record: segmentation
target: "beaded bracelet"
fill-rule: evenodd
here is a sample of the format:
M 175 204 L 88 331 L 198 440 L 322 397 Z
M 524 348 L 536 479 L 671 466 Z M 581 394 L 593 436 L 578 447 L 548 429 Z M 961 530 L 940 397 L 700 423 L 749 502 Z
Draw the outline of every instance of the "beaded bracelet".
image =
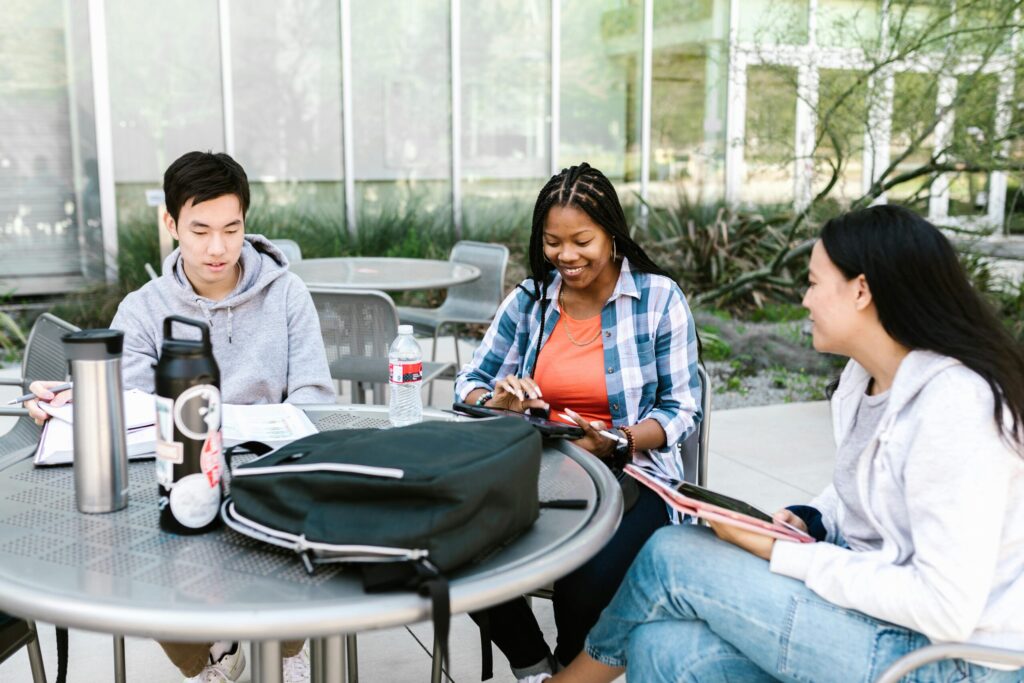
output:
M 635 454 L 635 438 L 630 428 L 626 427 L 621 427 L 620 429 L 626 437 L 628 444 L 626 457 L 627 461 L 632 461 Z
M 476 400 L 475 405 L 478 406 L 485 406 L 486 402 L 492 399 L 494 395 L 494 391 L 487 391 Z

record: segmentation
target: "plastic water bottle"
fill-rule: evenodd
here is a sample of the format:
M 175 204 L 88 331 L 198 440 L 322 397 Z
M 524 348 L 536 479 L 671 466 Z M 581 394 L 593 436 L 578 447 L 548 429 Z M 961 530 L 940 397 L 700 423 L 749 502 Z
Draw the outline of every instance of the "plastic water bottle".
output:
M 392 425 L 397 427 L 417 423 L 422 420 L 422 400 L 421 396 L 422 374 L 422 349 L 414 337 L 412 325 L 399 325 L 398 336 L 391 345 L 389 351 L 389 375 L 390 391 L 389 418 Z

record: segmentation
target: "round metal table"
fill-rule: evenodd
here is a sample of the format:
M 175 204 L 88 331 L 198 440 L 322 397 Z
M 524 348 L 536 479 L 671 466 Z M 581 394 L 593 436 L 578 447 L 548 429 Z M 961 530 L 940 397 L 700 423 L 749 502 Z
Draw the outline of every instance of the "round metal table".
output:
M 129 465 L 130 501 L 126 510 L 92 515 L 77 513 L 71 468 L 34 468 L 30 459 L 0 470 L 0 610 L 28 619 L 99 632 L 189 642 L 213 640 L 253 640 L 253 681 L 280 682 L 280 640 L 313 638 L 314 681 L 340 678 L 342 635 L 423 621 L 430 618 L 429 601 L 413 593 L 365 594 L 358 577 L 340 565 L 319 567 L 310 577 L 295 554 L 265 545 L 225 528 L 200 536 L 179 536 L 159 531 L 155 475 L 152 460 Z M 613 475 L 596 459 L 567 441 L 545 442 L 540 480 L 541 499 L 584 498 L 589 504 L 582 510 L 544 509 L 534 527 L 491 557 L 450 576 L 452 613 L 477 610 L 534 590 L 574 570 L 598 551 L 614 533 L 622 514 L 621 494 Z M 319 429 L 388 427 L 386 407 L 321 405 L 303 407 Z M 460 419 L 436 409 L 426 409 L 426 419 Z
M 329 258 L 307 259 L 290 264 L 289 268 L 310 287 L 325 288 L 396 291 L 403 291 L 446 288 L 478 279 L 481 271 L 476 266 L 448 261 L 408 258 L 362 257 L 337 257 Z

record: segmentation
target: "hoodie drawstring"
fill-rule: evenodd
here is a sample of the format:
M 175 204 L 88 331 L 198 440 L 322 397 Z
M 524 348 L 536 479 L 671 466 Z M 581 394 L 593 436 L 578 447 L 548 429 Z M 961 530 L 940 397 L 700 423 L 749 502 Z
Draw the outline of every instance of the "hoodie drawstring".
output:
M 214 322 L 209 309 L 200 298 L 194 298 L 195 302 L 202 312 L 207 323 L 211 329 L 214 327 Z M 233 328 L 233 316 L 232 307 L 228 306 L 227 309 L 227 328 L 228 342 L 232 344 Z
M 232 320 L 232 309 L 229 305 L 227 308 L 228 320 L 228 338 L 229 344 L 232 343 L 232 335 L 233 331 Z

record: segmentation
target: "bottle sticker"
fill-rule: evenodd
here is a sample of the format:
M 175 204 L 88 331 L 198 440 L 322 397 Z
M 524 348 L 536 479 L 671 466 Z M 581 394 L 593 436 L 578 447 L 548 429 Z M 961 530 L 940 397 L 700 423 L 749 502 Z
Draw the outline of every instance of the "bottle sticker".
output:
M 194 473 L 182 478 L 175 483 L 170 494 L 170 506 L 173 517 L 184 526 L 195 529 L 203 527 L 212 522 L 218 513 L 220 505 L 220 492 L 218 488 L 209 486 L 206 475 L 199 473 Z
M 188 438 L 203 442 L 210 433 L 220 430 L 221 425 L 221 402 L 219 390 L 214 385 L 203 384 L 190 387 L 180 394 L 174 404 L 174 422 L 180 432 Z
M 202 472 L 206 477 L 210 487 L 216 487 L 220 482 L 222 469 L 221 465 L 222 459 L 222 443 L 220 430 L 210 433 L 205 440 L 200 455 L 200 467 Z
M 173 423 L 172 412 L 174 403 L 172 399 L 160 396 L 155 396 L 157 436 L 157 442 L 173 442 Z
M 179 464 L 183 464 L 183 444 L 180 442 L 165 442 L 157 440 L 155 447 L 155 454 L 158 462 L 163 461 L 170 465 Z
M 404 384 L 404 383 L 417 382 L 422 380 L 422 362 L 414 363 L 389 363 L 389 371 L 391 383 Z
M 161 458 L 158 453 L 155 463 L 156 469 L 156 478 L 159 485 L 165 489 L 171 489 L 173 482 L 173 463 L 167 460 Z

